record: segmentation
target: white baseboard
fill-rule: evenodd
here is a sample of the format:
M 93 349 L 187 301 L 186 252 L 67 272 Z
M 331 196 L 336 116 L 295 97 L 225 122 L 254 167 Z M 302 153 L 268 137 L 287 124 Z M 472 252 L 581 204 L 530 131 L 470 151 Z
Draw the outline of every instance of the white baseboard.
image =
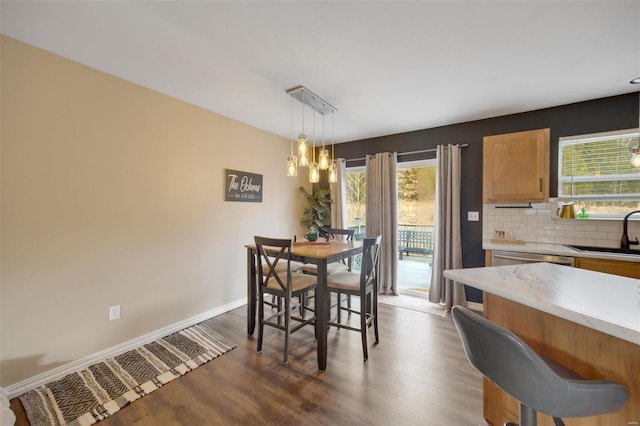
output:
M 215 308 L 179 322 L 170 325 L 101 351 L 63 365 L 3 388 L 8 394 L 9 400 L 36 388 L 52 381 L 60 379 L 66 375 L 125 352 L 177 331 L 181 330 L 239 307 L 247 303 L 247 299 L 246 298 Z

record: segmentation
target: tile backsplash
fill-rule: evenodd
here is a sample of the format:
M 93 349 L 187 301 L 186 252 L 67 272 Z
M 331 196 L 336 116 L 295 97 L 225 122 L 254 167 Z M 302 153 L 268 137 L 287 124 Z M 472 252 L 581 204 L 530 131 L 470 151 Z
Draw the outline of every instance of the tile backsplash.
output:
M 623 227 L 622 219 L 612 220 L 588 219 L 560 219 L 556 217 L 558 204 L 557 199 L 550 199 L 549 203 L 532 203 L 532 208 L 500 208 L 501 204 L 483 204 L 483 239 L 494 239 L 497 231 L 504 231 L 504 238 L 510 240 L 519 240 L 536 243 L 591 245 L 606 247 L 619 247 Z M 640 235 L 640 220 L 629 220 L 628 229 L 629 238 L 633 240 Z M 639 213 L 635 218 L 640 217 Z

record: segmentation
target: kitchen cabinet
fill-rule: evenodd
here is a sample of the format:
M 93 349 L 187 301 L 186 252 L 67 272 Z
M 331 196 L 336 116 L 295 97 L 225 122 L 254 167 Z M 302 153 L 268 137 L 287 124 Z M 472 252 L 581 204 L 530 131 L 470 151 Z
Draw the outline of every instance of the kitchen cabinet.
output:
M 622 276 L 633 278 L 640 279 L 640 263 L 636 262 L 591 258 L 575 258 L 575 266 L 579 268 Z
M 549 202 L 550 145 L 550 128 L 483 137 L 483 202 L 495 203 L 504 202 Z

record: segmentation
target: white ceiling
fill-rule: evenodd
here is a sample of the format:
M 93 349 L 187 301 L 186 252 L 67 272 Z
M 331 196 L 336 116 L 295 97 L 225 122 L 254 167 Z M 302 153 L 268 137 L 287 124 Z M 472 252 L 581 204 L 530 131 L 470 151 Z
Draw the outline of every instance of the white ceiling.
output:
M 638 91 L 640 86 L 628 84 L 631 79 L 640 76 L 640 0 L 630 1 L 413 1 L 320 1 L 194 1 L 1 1 L 1 30 L 4 34 L 122 78 L 288 138 L 291 133 L 291 101 L 284 90 L 302 84 L 335 106 L 335 139 L 340 142 L 416 130 Z

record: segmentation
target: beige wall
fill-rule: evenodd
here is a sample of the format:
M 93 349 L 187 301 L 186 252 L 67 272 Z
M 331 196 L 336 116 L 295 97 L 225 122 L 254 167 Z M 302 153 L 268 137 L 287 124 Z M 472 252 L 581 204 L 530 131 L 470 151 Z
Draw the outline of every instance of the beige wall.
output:
M 7 386 L 37 374 L 215 308 L 246 297 L 245 245 L 256 234 L 283 236 L 301 235 L 302 196 L 297 190 L 305 178 L 286 178 L 284 161 L 290 147 L 287 140 L 5 37 L 1 46 L 1 179 L 1 314 L 0 386 Z M 227 168 L 264 174 L 263 203 L 223 202 L 223 169 Z M 121 304 L 122 319 L 108 322 L 108 306 Z

